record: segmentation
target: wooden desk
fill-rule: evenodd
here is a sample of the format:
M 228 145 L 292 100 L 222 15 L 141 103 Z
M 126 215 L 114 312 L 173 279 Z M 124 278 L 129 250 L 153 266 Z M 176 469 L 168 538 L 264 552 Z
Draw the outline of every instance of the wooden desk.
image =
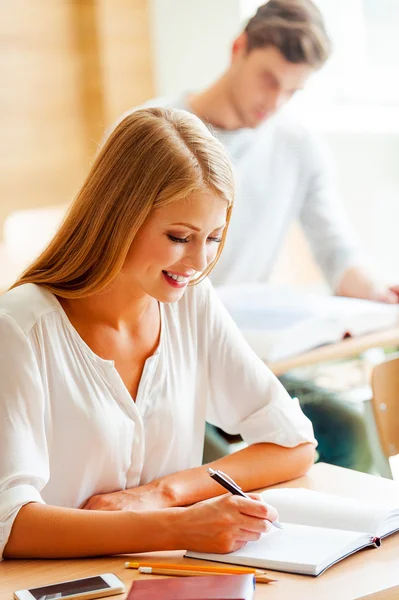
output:
M 323 600 L 358 600 L 362 598 L 369 600 L 391 600 L 399 597 L 399 533 L 383 540 L 382 545 L 379 549 L 367 549 L 357 553 L 330 568 L 318 578 L 281 573 L 274 573 L 280 582 L 272 585 L 257 585 L 255 600 L 287 600 L 291 598 L 298 600 L 306 599 Z M 89 576 L 106 572 L 113 572 L 124 581 L 128 590 L 133 579 L 137 577 L 137 571 L 124 568 L 124 557 L 69 560 L 8 560 L 0 563 L 0 600 L 11 600 L 13 591 L 23 588 L 44 585 L 70 579 Z M 302 487 L 345 495 L 360 500 L 366 498 L 371 501 L 391 500 L 399 503 L 399 486 L 392 481 L 324 464 L 316 464 L 306 476 L 283 486 Z M 183 552 L 151 553 L 151 560 L 192 563 L 198 565 L 197 561 L 182 558 Z M 125 595 L 110 597 L 123 600 Z M 148 554 L 140 556 L 141 560 L 148 559 Z
M 354 356 L 368 349 L 375 347 L 388 347 L 399 346 L 399 326 L 393 328 L 349 339 L 333 344 L 329 344 L 289 358 L 278 361 L 267 363 L 269 367 L 275 375 L 279 376 L 295 368 L 323 362 L 337 360 Z

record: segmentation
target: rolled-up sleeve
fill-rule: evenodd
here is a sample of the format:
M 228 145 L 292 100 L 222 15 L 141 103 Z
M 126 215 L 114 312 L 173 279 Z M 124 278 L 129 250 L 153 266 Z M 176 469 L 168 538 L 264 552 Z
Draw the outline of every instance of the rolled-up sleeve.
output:
M 250 348 L 210 284 L 207 288 L 208 297 L 206 318 L 208 335 L 208 390 L 207 421 L 231 434 L 240 434 L 248 444 L 267 442 L 287 447 L 293 447 L 306 442 L 317 443 L 314 437 L 312 424 L 302 412 L 297 400 L 291 398 L 278 380 Z
M 49 474 L 47 445 L 45 431 L 44 408 L 44 392 L 36 360 L 26 335 L 9 315 L 0 313 L 0 420 L 2 431 L 0 438 L 0 560 L 10 535 L 13 523 L 21 507 L 30 502 L 44 502 L 40 493 L 48 480 Z

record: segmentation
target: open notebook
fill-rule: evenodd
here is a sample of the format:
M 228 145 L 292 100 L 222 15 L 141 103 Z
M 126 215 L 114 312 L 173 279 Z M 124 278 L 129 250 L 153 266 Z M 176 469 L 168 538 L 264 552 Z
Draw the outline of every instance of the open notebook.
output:
M 238 326 L 250 346 L 264 360 L 275 361 L 301 353 L 324 344 L 337 342 L 347 336 L 359 336 L 367 333 L 392 327 L 399 324 L 399 306 L 356 299 L 305 293 L 289 287 L 260 284 L 247 284 L 245 285 L 227 285 L 216 288 L 219 296 Z
M 353 500 L 300 488 L 281 488 L 266 491 L 261 494 L 266 502 L 276 507 L 279 513 L 279 519 L 283 526 L 283 531 L 274 527 L 257 542 L 250 542 L 240 550 L 227 554 L 211 554 L 187 552 L 185 556 L 215 561 L 317 576 L 329 567 L 351 554 L 368 546 L 380 546 L 380 539 L 399 530 L 399 497 L 397 506 L 375 506 Z

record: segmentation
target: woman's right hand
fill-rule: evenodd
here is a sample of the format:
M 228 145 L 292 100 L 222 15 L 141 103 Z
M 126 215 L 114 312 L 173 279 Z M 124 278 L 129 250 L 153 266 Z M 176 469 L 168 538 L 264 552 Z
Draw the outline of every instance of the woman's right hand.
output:
M 193 551 L 215 553 L 228 553 L 239 549 L 249 541 L 257 541 L 263 533 L 267 532 L 271 527 L 271 521 L 278 519 L 278 514 L 275 508 L 264 503 L 260 495 L 252 493 L 250 499 L 235 495 L 227 494 L 200 502 L 181 510 L 179 522 L 179 534 L 181 542 L 180 547 Z

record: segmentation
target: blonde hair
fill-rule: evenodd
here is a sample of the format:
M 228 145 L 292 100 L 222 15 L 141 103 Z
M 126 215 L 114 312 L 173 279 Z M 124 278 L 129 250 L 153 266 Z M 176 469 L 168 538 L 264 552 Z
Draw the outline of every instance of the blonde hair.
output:
M 227 201 L 227 225 L 229 221 L 234 195 L 234 186 L 232 168 L 222 145 L 209 132 L 200 120 L 184 111 L 161 108 L 150 108 L 133 112 L 116 127 L 97 157 L 81 189 L 59 229 L 48 246 L 26 270 L 12 288 L 29 282 L 41 285 L 60 297 L 77 299 L 103 290 L 120 272 L 133 239 L 152 211 L 157 208 L 187 197 L 195 192 L 209 190 Z M 197 283 L 211 272 L 222 251 L 227 230 L 226 226 L 215 259 L 192 284 Z
M 305 63 L 314 68 L 320 68 L 328 58 L 331 51 L 331 43 L 325 28 L 321 12 L 311 0 L 271 0 L 259 7 L 256 13 L 249 21 L 245 29 L 247 36 L 248 51 L 269 46 L 275 46 L 290 63 Z

